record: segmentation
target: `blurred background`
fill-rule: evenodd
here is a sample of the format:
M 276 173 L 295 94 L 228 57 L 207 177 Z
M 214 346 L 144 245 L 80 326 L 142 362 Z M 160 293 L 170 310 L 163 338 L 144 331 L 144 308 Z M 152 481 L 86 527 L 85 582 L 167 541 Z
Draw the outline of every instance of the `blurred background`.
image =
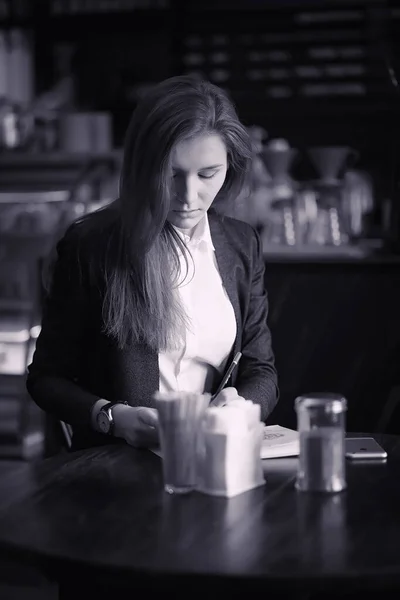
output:
M 334 391 L 348 398 L 348 431 L 400 431 L 396 410 L 400 394 L 400 233 L 399 166 L 400 98 L 399 94 L 400 12 L 397 1 L 371 0 L 0 0 L 0 457 L 31 459 L 51 452 L 52 434 L 25 390 L 25 374 L 39 333 L 42 297 L 41 266 L 55 242 L 71 220 L 116 198 L 124 132 L 133 109 L 144 91 L 154 83 L 174 74 L 190 73 L 210 79 L 228 91 L 252 137 L 254 156 L 251 190 L 227 210 L 258 228 L 263 243 L 270 307 L 269 318 L 280 382 L 281 400 L 270 421 L 295 428 L 294 397 L 308 391 Z

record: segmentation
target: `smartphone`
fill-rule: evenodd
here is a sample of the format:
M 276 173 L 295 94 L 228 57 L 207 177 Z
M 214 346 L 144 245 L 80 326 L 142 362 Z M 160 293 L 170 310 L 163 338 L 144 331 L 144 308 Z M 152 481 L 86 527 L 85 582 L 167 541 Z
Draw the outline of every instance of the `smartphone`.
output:
M 345 443 L 345 453 L 346 457 L 353 460 L 360 459 L 383 459 L 387 458 L 387 453 L 378 443 L 373 437 L 361 437 L 359 438 L 346 438 Z

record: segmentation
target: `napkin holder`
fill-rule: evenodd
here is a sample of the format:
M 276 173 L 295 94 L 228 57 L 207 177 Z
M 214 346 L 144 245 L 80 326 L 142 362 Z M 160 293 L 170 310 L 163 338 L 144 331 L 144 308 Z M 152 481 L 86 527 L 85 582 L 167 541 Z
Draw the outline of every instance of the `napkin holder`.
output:
M 265 484 L 261 460 L 260 456 L 264 425 L 259 418 L 253 418 L 260 411 L 258 406 L 246 401 L 247 409 L 249 404 L 259 409 L 249 411 L 247 421 L 242 409 L 234 415 L 234 419 L 225 418 L 234 409 L 222 408 L 211 408 L 207 410 L 200 439 L 197 491 L 214 496 L 232 497 Z M 219 426 L 209 426 L 213 419 L 220 421 Z M 225 422 L 221 428 L 223 416 Z

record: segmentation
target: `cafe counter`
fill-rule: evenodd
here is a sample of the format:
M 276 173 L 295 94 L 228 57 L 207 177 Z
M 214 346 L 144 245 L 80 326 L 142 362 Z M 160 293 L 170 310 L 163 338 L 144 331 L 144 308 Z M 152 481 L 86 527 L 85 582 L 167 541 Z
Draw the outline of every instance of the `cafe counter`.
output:
M 380 426 L 381 415 L 390 395 L 400 384 L 400 257 L 369 247 L 353 247 L 344 249 L 339 248 L 294 250 L 290 248 L 275 250 L 264 248 L 265 265 L 265 280 L 269 301 L 269 322 L 279 379 L 281 398 L 270 420 L 291 427 L 296 425 L 294 399 L 301 393 L 315 391 L 330 391 L 344 394 L 349 404 L 347 417 L 348 429 L 373 431 Z M 390 422 L 390 431 L 400 433 L 400 419 Z

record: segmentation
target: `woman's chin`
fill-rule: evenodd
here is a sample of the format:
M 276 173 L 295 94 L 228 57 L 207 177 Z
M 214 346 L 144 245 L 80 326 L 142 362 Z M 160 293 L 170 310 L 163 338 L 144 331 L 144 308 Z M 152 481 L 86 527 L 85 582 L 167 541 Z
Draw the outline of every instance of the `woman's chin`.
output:
M 203 216 L 203 212 L 201 210 L 189 211 L 177 211 L 173 210 L 170 214 L 168 218 L 169 222 L 173 224 L 177 228 L 185 230 L 190 230 L 197 225 L 197 223 L 201 220 Z

